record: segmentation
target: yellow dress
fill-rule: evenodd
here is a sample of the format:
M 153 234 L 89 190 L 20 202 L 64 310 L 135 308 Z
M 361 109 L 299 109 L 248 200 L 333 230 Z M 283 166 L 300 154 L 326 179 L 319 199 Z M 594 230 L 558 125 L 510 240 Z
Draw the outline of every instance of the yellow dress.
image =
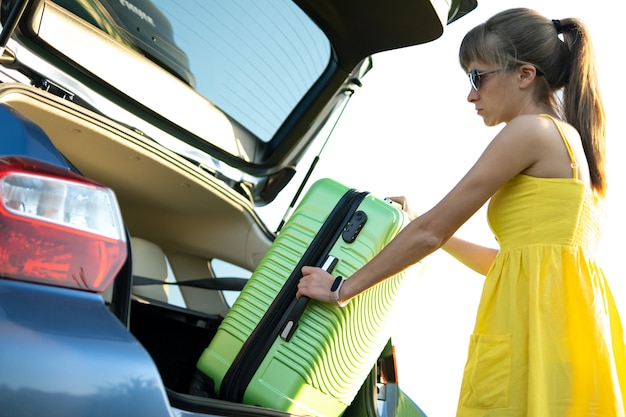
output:
M 602 270 L 594 261 L 600 235 L 601 204 L 598 198 L 585 184 L 577 179 L 576 165 L 573 161 L 573 178 L 550 179 L 518 175 L 505 184 L 491 199 L 488 212 L 490 226 L 500 245 L 500 251 L 487 275 L 477 314 L 461 388 L 457 416 L 608 417 L 624 417 L 626 413 L 626 348 L 622 328 L 616 307 Z M 558 122 L 553 119 L 559 130 L 574 162 L 572 150 Z

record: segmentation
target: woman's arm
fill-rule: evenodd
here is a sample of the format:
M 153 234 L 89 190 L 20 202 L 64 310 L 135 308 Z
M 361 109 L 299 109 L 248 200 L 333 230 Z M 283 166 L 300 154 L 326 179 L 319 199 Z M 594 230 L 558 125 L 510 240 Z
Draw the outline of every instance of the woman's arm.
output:
M 452 236 L 441 248 L 469 268 L 482 275 L 486 275 L 499 250 L 487 247 L 476 244 L 454 236 Z M 406 197 L 402 196 L 388 198 L 402 206 L 403 210 L 407 213 L 407 216 L 411 221 L 420 216 L 411 207 Z
M 441 247 L 444 250 L 456 259 L 479 274 L 486 275 L 498 252 L 498 250 L 473 243 L 454 236 L 453 236 Z
M 480 209 L 499 187 L 515 175 L 525 170 L 543 157 L 545 146 L 541 132 L 545 127 L 539 116 L 532 116 L 508 123 L 489 145 L 476 163 L 457 185 L 434 207 L 419 217 L 409 214 L 413 219 L 382 251 L 345 281 L 340 292 L 340 301 L 346 301 L 383 280 L 400 272 L 446 244 L 460 226 L 464 224 L 474 213 Z M 330 291 L 334 278 L 322 269 L 306 266 L 302 268 L 303 276 L 299 282 L 297 296 L 307 296 L 321 301 L 332 302 Z M 485 266 L 493 261 L 492 256 L 480 255 L 480 269 L 485 271 Z M 458 241 L 452 241 L 449 248 L 453 251 L 460 246 Z M 466 254 L 474 251 L 466 250 Z

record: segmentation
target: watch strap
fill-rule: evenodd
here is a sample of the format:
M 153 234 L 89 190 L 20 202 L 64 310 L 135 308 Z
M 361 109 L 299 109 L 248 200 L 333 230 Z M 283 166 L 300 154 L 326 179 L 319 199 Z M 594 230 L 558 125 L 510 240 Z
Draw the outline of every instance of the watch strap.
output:
M 341 276 L 337 276 L 331 287 L 331 293 L 330 297 L 333 302 L 337 305 L 341 307 L 342 307 L 347 304 L 340 301 L 340 291 L 346 279 Z

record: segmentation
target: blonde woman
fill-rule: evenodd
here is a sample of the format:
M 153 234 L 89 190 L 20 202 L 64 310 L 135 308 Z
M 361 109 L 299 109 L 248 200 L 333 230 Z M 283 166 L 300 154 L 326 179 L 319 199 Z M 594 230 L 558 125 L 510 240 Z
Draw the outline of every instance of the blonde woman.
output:
M 504 125 L 471 169 L 435 207 L 418 217 L 409 211 L 412 221 L 379 255 L 342 283 L 319 268 L 304 267 L 297 294 L 343 305 L 354 296 L 415 263 L 441 247 L 463 263 L 486 276 L 464 374 L 458 406 L 458 416 L 624 416 L 626 412 L 626 349 L 620 319 L 603 273 L 595 260 L 601 225 L 601 204 L 606 191 L 605 164 L 605 115 L 598 87 L 593 53 L 586 27 L 577 19 L 551 20 L 529 9 L 511 9 L 498 14 L 470 31 L 462 42 L 459 55 L 462 68 L 468 73 L 471 86 L 468 100 L 487 126 Z M 498 250 L 475 245 L 452 236 L 454 232 L 489 200 L 488 220 L 500 246 Z

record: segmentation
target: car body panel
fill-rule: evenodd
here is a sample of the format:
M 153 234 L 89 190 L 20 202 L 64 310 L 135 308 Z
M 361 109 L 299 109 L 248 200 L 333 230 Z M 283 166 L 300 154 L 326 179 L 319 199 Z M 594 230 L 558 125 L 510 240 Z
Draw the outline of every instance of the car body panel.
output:
M 147 352 L 110 312 L 98 294 L 0 279 L 0 370 L 0 408 L 3 414 L 14 416 L 95 416 L 130 415 L 171 416 L 164 387 L 156 367 Z

